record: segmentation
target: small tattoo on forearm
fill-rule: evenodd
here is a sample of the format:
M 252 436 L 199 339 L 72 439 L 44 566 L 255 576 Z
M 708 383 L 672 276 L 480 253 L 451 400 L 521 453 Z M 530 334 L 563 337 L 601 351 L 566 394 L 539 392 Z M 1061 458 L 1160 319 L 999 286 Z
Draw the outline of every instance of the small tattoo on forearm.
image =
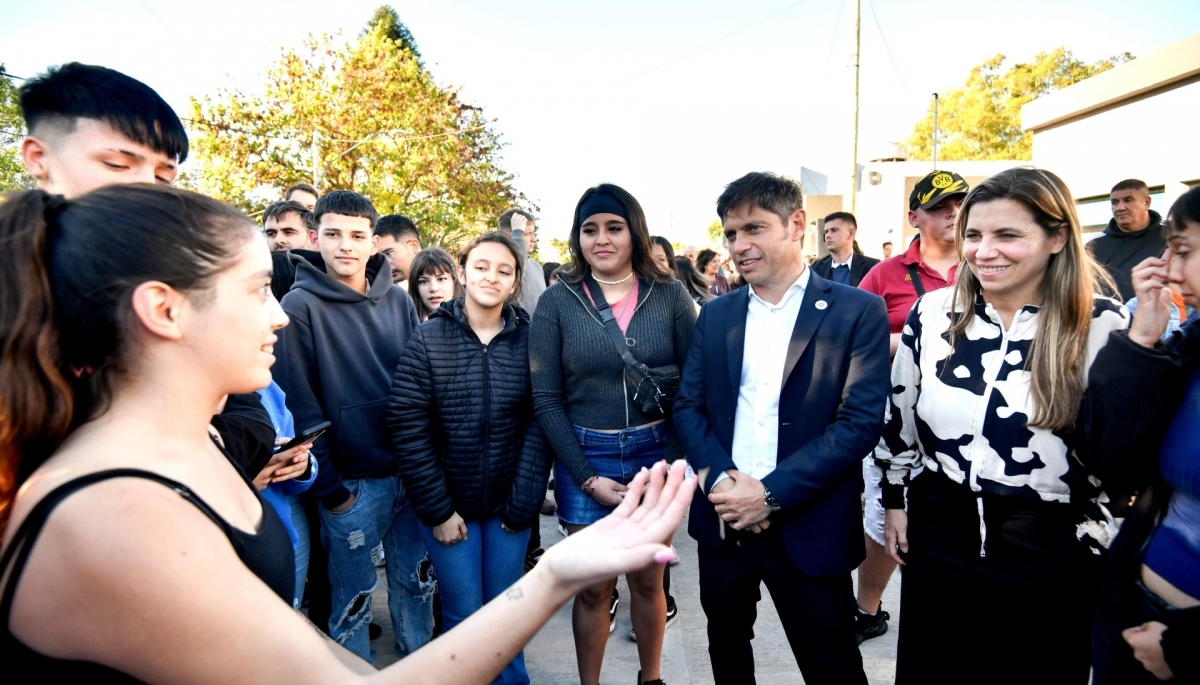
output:
M 505 594 L 507 598 L 511 601 L 519 600 L 523 597 L 523 593 L 522 589 L 518 586 L 513 586 L 508 589 Z

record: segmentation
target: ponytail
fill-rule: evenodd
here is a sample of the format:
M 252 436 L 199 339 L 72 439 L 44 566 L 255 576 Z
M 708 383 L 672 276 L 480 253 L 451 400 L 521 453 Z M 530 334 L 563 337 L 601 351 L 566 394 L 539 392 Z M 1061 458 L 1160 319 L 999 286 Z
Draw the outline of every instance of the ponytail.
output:
M 11 505 L 21 481 L 60 444 L 71 426 L 74 401 L 71 385 L 60 368 L 59 336 L 48 268 L 51 236 L 56 228 L 56 217 L 65 200 L 35 190 L 12 194 L 0 207 L 0 380 L 0 534 L 4 530 L 11 512 Z
M 121 378 L 128 376 L 139 355 L 130 352 L 139 337 L 131 296 L 141 283 L 158 280 L 187 295 L 208 290 L 217 274 L 234 262 L 244 242 L 255 236 L 256 228 L 242 213 L 215 200 L 179 189 L 156 186 L 119 185 L 105 187 L 69 201 L 36 190 L 11 194 L 0 206 L 0 536 L 7 524 L 15 494 L 25 479 L 56 450 L 71 430 L 107 410 Z

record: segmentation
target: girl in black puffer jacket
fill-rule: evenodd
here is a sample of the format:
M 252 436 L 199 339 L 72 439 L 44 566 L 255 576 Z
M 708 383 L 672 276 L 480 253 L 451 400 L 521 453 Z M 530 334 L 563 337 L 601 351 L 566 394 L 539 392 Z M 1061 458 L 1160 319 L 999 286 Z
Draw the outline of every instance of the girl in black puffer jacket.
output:
M 445 302 L 415 331 L 395 371 L 387 417 L 396 464 L 406 493 L 422 521 L 421 531 L 437 575 L 442 599 L 444 628 L 448 631 L 517 580 L 522 573 L 530 526 L 536 523 L 550 469 L 539 421 L 533 416 L 529 364 L 529 315 L 516 304 L 524 262 L 514 241 L 500 233 L 487 233 L 471 242 L 460 255 L 458 277 L 466 292 L 461 299 Z M 522 654 L 518 654 L 495 682 L 528 683 Z

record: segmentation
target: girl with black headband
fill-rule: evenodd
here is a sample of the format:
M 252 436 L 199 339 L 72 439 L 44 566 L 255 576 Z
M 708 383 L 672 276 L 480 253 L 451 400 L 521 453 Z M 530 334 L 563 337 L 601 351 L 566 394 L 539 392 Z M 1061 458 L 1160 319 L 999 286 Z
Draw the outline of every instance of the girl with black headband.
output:
M 669 419 L 670 403 L 648 412 L 639 400 L 641 390 L 632 384 L 616 338 L 638 363 L 665 375 L 678 374 L 684 363 L 696 317 L 695 305 L 681 284 L 655 263 L 645 216 L 638 202 L 627 191 L 608 183 L 586 190 L 577 206 L 568 244 L 572 261 L 559 272 L 561 280 L 542 295 L 531 329 L 530 354 L 535 409 L 557 458 L 555 490 L 558 514 L 572 536 L 585 530 L 620 505 L 629 492 L 626 484 L 642 469 L 683 456 Z M 659 665 L 668 609 L 661 567 L 627 574 L 631 595 L 631 617 L 638 645 L 641 670 L 637 682 L 659 683 Z M 573 608 L 573 626 L 581 683 L 592 685 L 598 682 L 608 633 L 615 628 L 615 577 L 591 586 L 577 596 Z M 611 334 L 604 319 L 615 319 L 620 335 Z

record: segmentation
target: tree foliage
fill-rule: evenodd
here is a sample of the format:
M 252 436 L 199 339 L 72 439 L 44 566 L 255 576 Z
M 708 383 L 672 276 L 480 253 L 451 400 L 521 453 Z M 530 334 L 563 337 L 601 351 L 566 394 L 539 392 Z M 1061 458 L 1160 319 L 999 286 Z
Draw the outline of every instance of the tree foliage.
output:
M 706 228 L 706 233 L 711 243 L 718 245 L 722 244 L 724 235 L 724 230 L 722 221 L 718 219 L 714 219 Z
M 20 112 L 18 88 L 8 76 L 0 76 L 0 191 L 16 190 L 34 187 L 34 181 L 25 170 L 20 153 L 20 145 L 26 134 L 23 118 Z M 0 72 L 5 71 L 4 65 L 0 63 Z
M 411 52 L 418 65 L 423 67 L 421 56 L 414 37 L 407 27 L 400 19 L 396 10 L 384 4 L 377 9 L 369 22 L 364 34 L 374 28 L 378 28 L 389 38 Z
M 940 140 L 938 160 L 1029 160 L 1032 156 L 1032 134 L 1021 129 L 1021 107 L 1034 99 L 1102 72 L 1134 58 L 1128 52 L 1089 64 L 1081 61 L 1062 46 L 1051 51 L 1039 53 L 1029 62 L 1016 63 L 1006 68 L 1006 56 L 999 54 L 974 67 L 964 85 L 941 95 L 939 104 Z M 932 160 L 934 114 L 932 102 L 925 118 L 917 123 L 906 144 L 909 160 Z
M 300 49 L 288 51 L 268 69 L 266 86 L 260 93 L 224 88 L 214 96 L 191 100 L 192 138 L 196 170 L 186 182 L 197 189 L 254 213 L 280 197 L 284 188 L 298 182 L 315 182 L 321 192 L 347 188 L 371 198 L 380 214 L 401 213 L 416 221 L 424 242 L 453 250 L 494 222 L 494 217 L 508 206 L 530 204 L 513 188 L 513 178 L 498 162 L 503 145 L 480 108 L 461 102 L 455 89 L 439 87 L 409 49 L 388 35 L 386 22 L 377 22 L 355 41 L 342 43 L 332 36 L 309 37 Z

